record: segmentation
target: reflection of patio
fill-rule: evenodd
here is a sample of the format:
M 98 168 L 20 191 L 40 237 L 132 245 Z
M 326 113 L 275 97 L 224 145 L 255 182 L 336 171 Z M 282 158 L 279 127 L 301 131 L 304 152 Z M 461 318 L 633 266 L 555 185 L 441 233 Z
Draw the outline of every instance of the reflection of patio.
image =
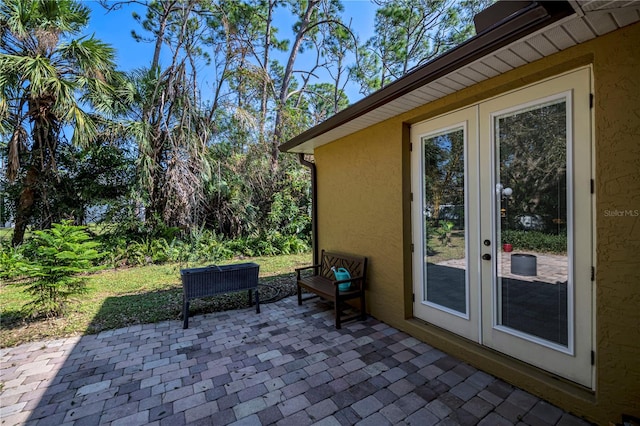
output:
M 524 276 L 511 273 L 511 258 L 514 253 L 501 253 L 499 259 L 498 270 L 500 271 L 499 275 L 504 278 L 516 279 L 521 281 L 538 282 L 543 282 L 553 284 L 559 284 L 568 282 L 568 259 L 566 255 L 557 255 L 542 253 L 537 253 L 533 252 L 528 254 L 534 255 L 537 259 L 537 276 Z
M 563 345 L 567 345 L 567 269 L 568 262 L 566 256 L 536 253 L 537 263 L 537 276 L 524 276 L 511 273 L 511 253 L 501 253 L 498 262 L 499 275 L 502 279 L 500 289 L 501 299 L 501 316 L 500 323 L 513 329 Z M 434 264 L 429 262 L 427 272 L 427 292 L 429 301 L 461 313 L 466 311 L 466 295 L 464 273 L 466 265 L 465 259 L 451 259 Z
M 515 279 L 522 281 L 534 282 L 535 281 L 544 282 L 553 284 L 566 283 L 568 279 L 568 259 L 566 255 L 558 255 L 543 253 L 528 252 L 527 254 L 532 254 L 536 256 L 537 260 L 537 276 L 524 276 L 511 273 L 511 256 L 518 253 L 506 253 L 502 252 L 499 256 L 498 265 L 499 274 L 501 277 Z M 466 269 L 466 259 L 452 259 L 439 262 L 436 265 L 447 266 L 462 269 Z

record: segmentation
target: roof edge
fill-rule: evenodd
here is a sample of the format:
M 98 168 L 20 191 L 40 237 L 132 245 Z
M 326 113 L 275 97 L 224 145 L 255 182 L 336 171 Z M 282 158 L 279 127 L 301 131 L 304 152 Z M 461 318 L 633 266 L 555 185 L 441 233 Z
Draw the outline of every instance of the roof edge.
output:
M 412 71 L 381 89 L 362 99 L 319 124 L 307 130 L 284 143 L 279 146 L 279 151 L 286 152 L 308 141 L 359 117 L 457 69 L 491 53 L 508 44 L 566 17 L 575 13 L 573 7 L 566 1 L 539 1 L 537 2 L 522 2 L 525 6 L 517 12 L 511 14 L 495 24 L 487 26 L 485 30 L 452 49 Z M 499 2 L 490 7 L 494 7 L 506 2 Z

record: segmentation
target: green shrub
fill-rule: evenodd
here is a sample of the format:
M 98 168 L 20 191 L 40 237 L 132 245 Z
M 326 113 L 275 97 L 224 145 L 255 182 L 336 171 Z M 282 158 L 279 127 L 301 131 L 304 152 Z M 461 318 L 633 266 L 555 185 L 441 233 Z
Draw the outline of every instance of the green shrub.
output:
M 70 296 L 80 294 L 86 291 L 86 276 L 81 275 L 96 270 L 95 262 L 102 257 L 103 253 L 98 252 L 99 243 L 92 241 L 85 227 L 73 226 L 69 220 L 59 224 L 53 224 L 51 229 L 40 231 L 35 231 L 33 236 L 26 242 L 22 250 L 24 258 L 18 262 L 18 268 L 23 276 L 27 277 L 26 290 L 32 297 L 31 301 L 25 305 L 25 309 L 31 316 L 58 316 L 64 313 L 65 306 Z
M 512 244 L 514 250 L 529 250 L 531 251 L 563 254 L 567 252 L 567 235 L 562 233 L 557 235 L 552 234 L 548 234 L 538 231 L 510 230 L 502 230 L 502 243 L 508 243 Z
M 203 226 L 178 234 L 177 228 L 161 227 L 159 232 L 140 233 L 140 229 L 128 231 L 116 228 L 112 228 L 111 232 L 103 232 L 98 237 L 108 255 L 104 262 L 112 267 L 125 266 L 140 266 L 152 263 L 157 264 L 169 262 L 185 263 L 210 262 L 217 262 L 230 259 L 236 256 L 266 256 L 296 254 L 307 252 L 310 246 L 309 236 L 304 232 L 291 234 L 277 231 L 266 231 L 254 236 L 236 238 L 232 240 L 226 238 Z
M 18 277 L 20 274 L 19 265 L 22 259 L 21 251 L 12 247 L 8 242 L 2 242 L 0 245 L 0 278 L 5 279 L 12 279 Z
M 217 261 L 229 259 L 233 257 L 233 251 L 227 248 L 224 243 L 215 239 L 210 240 L 205 242 L 201 242 L 200 246 L 197 248 L 197 252 L 198 260 L 204 261 L 217 262 Z
M 441 223 L 440 228 L 437 229 L 436 232 L 438 236 L 438 239 L 442 245 L 446 246 L 450 246 L 452 233 L 454 227 L 454 223 L 450 221 L 446 221 Z

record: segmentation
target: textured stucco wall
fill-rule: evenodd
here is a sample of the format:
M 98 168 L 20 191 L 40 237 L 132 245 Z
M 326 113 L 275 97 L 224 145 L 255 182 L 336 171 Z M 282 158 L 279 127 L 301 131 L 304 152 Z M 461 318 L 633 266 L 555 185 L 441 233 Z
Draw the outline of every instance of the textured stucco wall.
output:
M 595 86 L 596 190 L 596 232 L 597 250 L 596 324 L 598 405 L 620 407 L 618 411 L 632 412 L 636 417 L 640 417 L 640 24 L 626 29 L 608 43 L 598 43 L 594 63 Z
M 370 258 L 368 308 L 371 314 L 491 373 L 543 397 L 564 408 L 598 423 L 620 422 L 622 413 L 640 417 L 640 218 L 636 213 L 640 206 L 640 23 L 631 26 L 494 78 L 317 149 L 315 155 L 318 173 L 319 219 L 319 247 L 365 255 Z M 595 285 L 596 345 L 596 391 L 592 392 L 554 379 L 535 369 L 494 353 L 450 334 L 407 318 L 410 314 L 411 301 L 407 299 L 411 291 L 408 180 L 410 172 L 405 123 L 415 123 L 580 66 L 593 66 L 595 100 L 594 121 L 596 191 L 595 215 L 597 244 L 596 253 L 597 280 Z
M 384 311 L 395 317 L 402 311 L 386 311 L 388 298 L 399 300 L 403 282 L 402 213 L 401 185 L 402 165 L 397 159 L 400 136 L 391 126 L 386 128 L 360 132 L 358 136 L 338 144 L 333 143 L 320 148 L 315 154 L 318 182 L 318 204 L 319 248 L 368 256 L 369 267 L 368 274 L 376 279 L 369 280 L 369 294 L 376 296 L 367 300 L 368 310 L 375 314 Z M 377 143 L 381 139 L 390 143 Z

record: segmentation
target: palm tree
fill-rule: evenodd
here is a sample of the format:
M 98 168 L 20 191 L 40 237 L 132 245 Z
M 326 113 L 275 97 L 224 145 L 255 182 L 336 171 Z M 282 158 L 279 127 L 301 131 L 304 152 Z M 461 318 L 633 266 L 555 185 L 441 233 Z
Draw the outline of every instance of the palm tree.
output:
M 85 5 L 73 0 L 3 0 L 0 4 L 0 135 L 8 144 L 7 178 L 12 182 L 21 178 L 21 186 L 16 204 L 15 227 L 12 242 L 15 246 L 22 242 L 27 225 L 33 217 L 35 205 L 47 205 L 46 182 L 54 182 L 57 168 L 55 159 L 59 143 L 68 129 L 73 130 L 72 143 L 85 147 L 96 140 L 101 116 L 115 108 L 115 88 L 121 76 L 115 71 L 114 50 L 108 45 L 92 37 L 73 38 L 88 24 L 90 11 Z

